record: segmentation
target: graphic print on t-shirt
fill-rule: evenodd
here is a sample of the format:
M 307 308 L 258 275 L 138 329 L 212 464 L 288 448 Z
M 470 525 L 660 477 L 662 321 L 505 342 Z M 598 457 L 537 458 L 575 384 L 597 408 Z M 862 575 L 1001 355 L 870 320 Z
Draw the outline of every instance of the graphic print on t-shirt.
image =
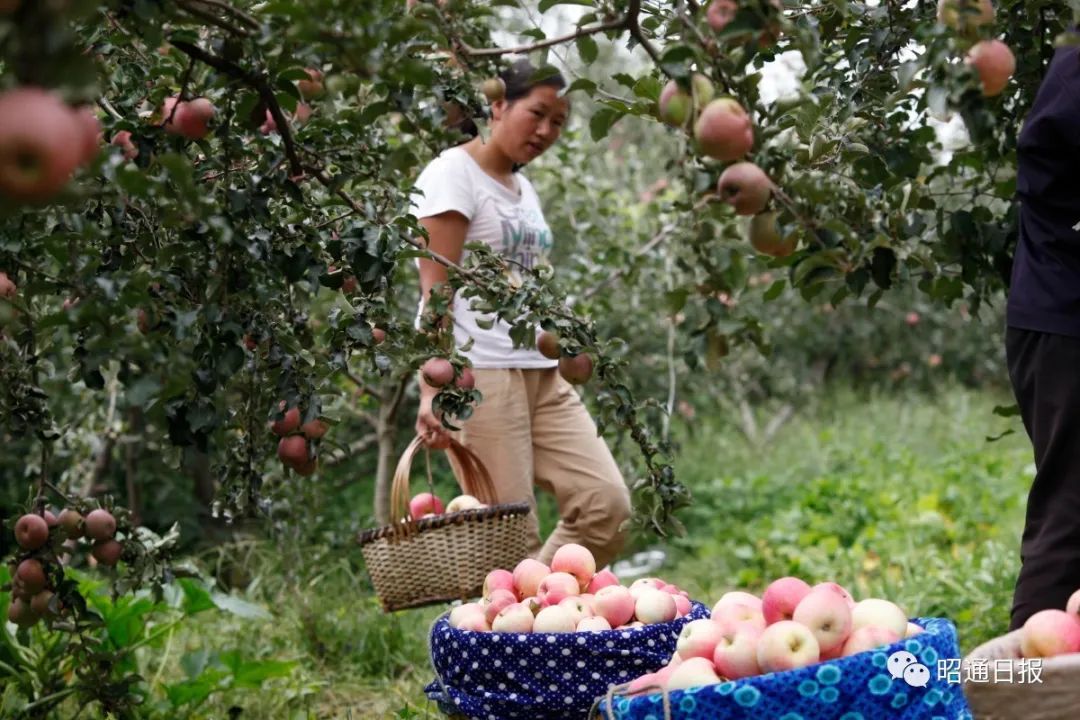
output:
M 548 264 L 548 257 L 553 243 L 550 230 L 536 208 L 518 206 L 515 212 L 505 213 L 501 208 L 495 207 L 499 215 L 502 235 L 503 255 L 516 270 L 521 268 L 531 270 L 538 266 Z

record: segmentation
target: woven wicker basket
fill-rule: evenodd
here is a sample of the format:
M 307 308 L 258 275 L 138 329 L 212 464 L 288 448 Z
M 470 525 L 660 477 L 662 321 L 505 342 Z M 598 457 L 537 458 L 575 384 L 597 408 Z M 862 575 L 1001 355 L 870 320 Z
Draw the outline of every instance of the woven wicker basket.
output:
M 489 507 L 415 520 L 408 516 L 409 476 L 414 457 L 422 448 L 425 452 L 428 485 L 431 486 L 431 473 L 426 448 L 419 437 L 413 440 L 401 457 L 394 475 L 391 496 L 391 523 L 383 527 L 361 531 L 358 540 L 376 593 L 386 612 L 480 596 L 485 576 L 494 568 L 512 568 L 529 554 L 527 516 L 530 511 L 529 503 L 495 504 L 496 495 L 490 474 L 474 453 L 453 440 L 448 450 L 461 470 L 460 484 L 464 493 L 474 496 Z
M 963 666 L 964 691 L 976 720 L 1076 720 L 1080 715 L 1080 653 L 1042 659 L 1041 682 L 973 682 L 969 680 L 968 666 L 975 660 L 990 660 L 990 679 L 994 679 L 998 661 L 1011 664 L 1011 674 L 1002 667 L 1001 672 L 1014 678 L 1020 678 L 1023 670 L 1020 664 L 1020 631 L 1016 630 L 983 644 L 967 655 Z

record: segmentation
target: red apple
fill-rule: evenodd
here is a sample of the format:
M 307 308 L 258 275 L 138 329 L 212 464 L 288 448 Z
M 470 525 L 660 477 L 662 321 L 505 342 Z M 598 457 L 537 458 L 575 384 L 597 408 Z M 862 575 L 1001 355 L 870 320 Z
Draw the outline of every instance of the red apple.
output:
M 44 518 L 37 514 L 29 513 L 20 517 L 14 528 L 14 533 L 18 544 L 25 550 L 35 550 L 41 547 L 47 542 L 49 534 L 48 526 Z
M 725 97 L 710 101 L 702 111 L 694 127 L 694 135 L 702 152 L 706 155 L 715 159 L 727 162 L 735 161 L 747 154 L 753 147 L 754 137 L 751 119 L 742 106 L 733 98 Z
M 887 628 L 872 626 L 867 626 L 853 630 L 844 645 L 841 656 L 845 657 L 897 642 L 903 636 Z
M 970 50 L 965 60 L 977 72 L 983 87 L 983 95 L 989 97 L 999 95 L 1005 88 L 1016 69 L 1016 61 L 1013 52 L 1004 42 L 996 39 L 979 41 Z
M 692 115 L 693 103 L 691 95 L 679 86 L 675 80 L 670 80 L 661 91 L 658 102 L 659 115 L 662 121 L 674 127 L 683 127 Z
M 588 588 L 596 572 L 596 564 L 593 554 L 584 546 L 574 543 L 569 543 L 558 548 L 553 557 L 550 566 L 553 573 L 568 573 L 576 578 L 579 584 L 579 590 L 583 591 Z
M 132 140 L 132 135 L 130 131 L 126 130 L 120 130 L 114 134 L 110 144 L 121 149 L 126 160 L 133 160 L 138 156 L 139 150 Z
M 274 420 L 270 425 L 271 432 L 279 436 L 284 436 L 293 432 L 299 428 L 301 419 L 299 407 L 293 407 L 286 410 L 286 401 L 282 400 L 279 404 L 279 410 L 285 410 L 282 420 Z
M 21 583 L 23 591 L 28 594 L 32 595 L 37 593 L 44 589 L 47 581 L 47 577 L 43 567 L 39 561 L 32 558 L 24 559 L 18 566 L 15 575 Z
M 579 385 L 583 384 L 589 380 L 593 371 L 593 362 L 589 355 L 584 353 L 574 356 L 564 356 L 560 358 L 558 367 L 560 375 L 571 384 L 575 385 Z
M 424 381 L 429 385 L 433 387 L 440 388 L 452 382 L 455 376 L 455 372 L 453 366 L 446 358 L 429 358 L 421 367 L 421 371 Z
M 596 573 L 593 577 L 586 589 L 587 593 L 594 594 L 604 587 L 620 584 L 618 579 L 613 572 L 605 568 Z
M 527 598 L 537 595 L 537 591 L 542 580 L 551 572 L 549 567 L 540 561 L 530 558 L 526 558 L 519 563 L 513 571 L 513 579 L 519 597 Z
M 322 72 L 314 68 L 306 68 L 306 72 L 308 76 L 308 80 L 300 80 L 296 83 L 301 96 L 305 99 L 310 99 L 318 97 L 323 93 L 324 87 L 322 80 L 323 76 Z
M 1037 612 L 1028 618 L 1021 630 L 1021 653 L 1026 658 L 1040 658 L 1080 652 L 1080 618 L 1063 610 L 1048 609 Z
M 771 197 L 773 184 L 767 175 L 755 164 L 748 162 L 738 162 L 725 169 L 718 180 L 718 193 L 723 201 L 733 206 L 737 215 L 756 215 L 765 209 Z
M 558 336 L 554 333 L 546 331 L 541 331 L 537 338 L 537 350 L 545 357 L 549 359 L 558 360 L 561 355 Z
M 320 419 L 314 419 L 303 424 L 300 429 L 302 433 L 310 440 L 314 440 L 322 438 L 328 430 L 328 424 Z
M 73 110 L 74 115 L 81 132 L 80 137 L 81 145 L 80 164 L 90 163 L 99 153 L 102 139 L 102 130 L 100 122 L 92 106 L 84 105 Z
M 444 513 L 445 507 L 441 499 L 429 492 L 423 492 L 414 496 L 409 503 L 409 515 L 414 519 L 419 519 L 428 513 L 437 515 Z
M 606 619 L 613 628 L 628 622 L 634 617 L 636 603 L 634 598 L 630 593 L 628 589 L 620 585 L 612 585 L 600 589 L 595 593 L 593 601 L 593 609 L 595 614 Z
M 21 87 L 0 93 L 0 194 L 19 202 L 41 202 L 50 199 L 64 187 L 83 157 L 84 147 L 81 140 L 84 134 L 80 123 L 67 105 L 54 93 L 35 87 Z
M 842 647 L 852 629 L 852 611 L 845 598 L 827 588 L 810 591 L 796 606 L 792 619 L 809 628 L 816 638 L 821 652 L 831 652 Z
M 115 518 L 109 511 L 100 508 L 89 512 L 83 521 L 85 536 L 91 540 L 100 541 L 111 539 L 115 534 L 117 528 L 117 524 Z
M 96 542 L 93 546 L 91 552 L 94 558 L 103 565 L 110 566 L 114 566 L 121 558 L 123 551 L 123 545 L 114 539 L 108 539 Z
M 724 29 L 734 18 L 738 10 L 738 6 L 736 0 L 712 0 L 709 5 L 706 12 L 706 19 L 708 24 L 714 31 L 718 32 Z
M 542 606 L 549 606 L 558 604 L 564 599 L 578 594 L 580 590 L 580 584 L 576 577 L 565 572 L 552 572 L 543 579 L 538 587 L 536 595 Z
M 487 599 L 494 590 L 502 589 L 514 592 L 516 597 L 520 600 L 520 596 L 517 596 L 512 573 L 504 569 L 496 569 L 489 572 L 485 579 L 483 586 L 483 596 Z
M 763 626 L 746 623 L 736 623 L 724 629 L 713 654 L 713 662 L 718 672 L 729 679 L 734 680 L 760 674 L 761 669 L 758 663 L 757 654 L 758 643 L 764 630 Z
M 762 597 L 762 612 L 765 620 L 768 625 L 784 620 L 791 620 L 795 609 L 799 603 L 811 590 L 810 586 L 803 580 L 793 577 L 784 577 L 772 582 L 766 589 Z
M 9 277 L 5 272 L 0 272 L 0 298 L 5 298 L 9 299 L 15 297 L 17 293 L 17 286 Z
M 687 659 L 695 657 L 706 658 L 712 660 L 717 646 L 724 634 L 722 628 L 716 623 L 709 619 L 702 619 L 692 621 L 684 625 L 677 640 L 677 651 L 680 657 Z
M 177 121 L 179 134 L 189 139 L 196 140 L 203 139 L 209 132 L 208 124 L 215 112 L 213 104 L 207 98 L 197 98 L 183 104 L 177 111 Z
M 308 463 L 309 457 L 307 442 L 305 438 L 301 435 L 290 435 L 280 439 L 277 452 L 279 458 L 284 465 L 293 469 L 303 467 Z
M 513 605 L 518 603 L 516 595 L 512 590 L 499 589 L 493 592 L 484 605 L 484 614 L 486 622 L 493 627 L 494 620 L 501 610 L 508 606 Z

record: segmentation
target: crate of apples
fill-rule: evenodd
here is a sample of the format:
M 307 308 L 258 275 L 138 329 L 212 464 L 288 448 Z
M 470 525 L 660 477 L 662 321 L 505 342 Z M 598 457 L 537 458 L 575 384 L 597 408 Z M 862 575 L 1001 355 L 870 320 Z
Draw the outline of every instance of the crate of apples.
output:
M 525 559 L 512 569 L 493 569 L 487 576 L 481 598 L 456 606 L 436 621 L 430 636 L 433 663 L 439 678 L 427 688 L 429 697 L 445 708 L 453 707 L 469 716 L 549 718 L 586 718 L 595 698 L 614 686 L 661 668 L 671 657 L 684 624 L 708 617 L 708 609 L 676 586 L 658 578 L 642 578 L 625 585 L 609 570 L 597 570 L 593 555 L 583 546 L 570 544 L 558 549 L 549 566 L 535 559 Z
M 881 717 L 893 717 L 888 703 L 908 703 L 907 693 L 923 689 L 936 674 L 938 658 L 959 656 L 955 627 L 944 619 L 920 619 L 914 623 L 896 603 L 880 598 L 855 599 L 847 589 L 833 581 L 812 585 L 796 577 L 781 577 L 767 586 L 761 597 L 744 591 L 727 592 L 714 604 L 709 619 L 696 619 L 682 626 L 671 661 L 656 672 L 645 674 L 615 689 L 612 695 L 630 696 L 630 702 L 621 701 L 618 719 L 646 717 L 656 700 L 639 696 L 694 692 L 696 712 L 673 713 L 672 718 L 737 717 L 778 717 L 799 712 L 804 703 L 815 705 L 815 717 L 838 717 L 867 703 L 881 703 Z M 887 664 L 896 652 L 904 653 L 894 661 L 913 665 L 905 679 L 906 667 L 890 668 Z M 942 697 L 949 693 L 963 701 L 959 686 L 948 689 L 942 683 Z M 717 691 L 703 694 L 697 691 L 704 686 L 717 686 Z M 708 698 L 708 713 L 698 706 L 702 698 Z M 673 708 L 681 707 L 675 698 L 669 698 Z
M 1068 599 L 1064 608 L 1045 609 L 1031 615 L 1021 628 L 977 647 L 965 658 L 962 675 L 965 693 L 973 712 L 1005 720 L 1035 717 L 1041 718 L 1074 717 L 1076 708 L 1080 705 L 1080 588 Z M 1012 682 L 990 682 L 995 677 L 1009 677 Z M 980 669 L 988 676 L 985 681 L 981 679 Z

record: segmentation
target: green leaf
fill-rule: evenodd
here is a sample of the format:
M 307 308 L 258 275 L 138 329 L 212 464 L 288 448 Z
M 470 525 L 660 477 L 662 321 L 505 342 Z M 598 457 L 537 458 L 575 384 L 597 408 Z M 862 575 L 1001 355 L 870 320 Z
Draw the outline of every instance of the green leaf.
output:
M 215 604 L 209 592 L 202 583 L 192 578 L 181 578 L 176 581 L 184 595 L 183 610 L 185 614 L 190 616 L 215 607 Z
M 1021 411 L 1017 403 L 1009 406 L 995 406 L 992 411 L 994 415 L 1006 418 L 1021 416 Z
M 585 92 L 591 96 L 597 91 L 598 87 L 595 82 L 587 78 L 578 78 L 570 84 L 564 94 L 568 94 L 572 92 L 579 91 Z
M 557 5 L 574 5 L 594 7 L 596 3 L 592 0 L 541 0 L 538 6 L 538 11 L 545 14 L 548 10 Z
M 613 124 L 623 117 L 623 114 L 609 107 L 601 108 L 601 109 L 591 117 L 589 125 L 591 137 L 593 141 L 598 141 L 605 138 Z
M 579 54 L 584 62 L 588 64 L 592 63 L 597 59 L 599 50 L 596 41 L 590 36 L 581 36 L 576 39 L 576 44 Z
M 231 595 L 220 593 L 213 593 L 212 600 L 217 607 L 241 618 L 248 619 L 268 620 L 272 619 L 272 615 L 264 608 Z

